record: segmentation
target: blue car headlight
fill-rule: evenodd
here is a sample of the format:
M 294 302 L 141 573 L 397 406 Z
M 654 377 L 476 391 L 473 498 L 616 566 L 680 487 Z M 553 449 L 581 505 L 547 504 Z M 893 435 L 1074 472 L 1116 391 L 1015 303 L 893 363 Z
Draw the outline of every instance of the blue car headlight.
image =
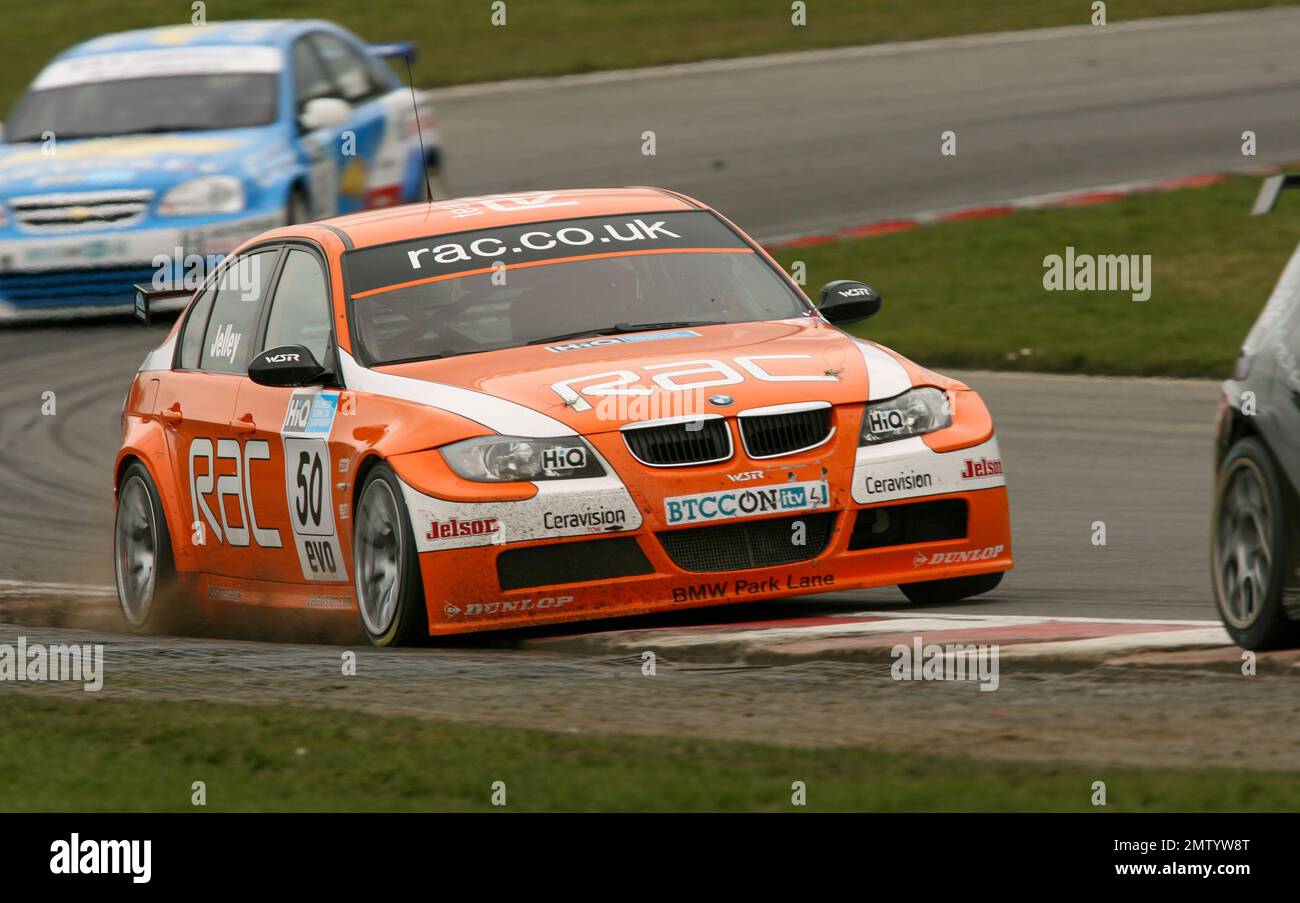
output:
M 158 214 L 165 216 L 182 216 L 239 212 L 245 208 L 245 195 L 242 181 L 230 175 L 210 175 L 194 178 L 178 184 L 166 192 L 158 206 Z

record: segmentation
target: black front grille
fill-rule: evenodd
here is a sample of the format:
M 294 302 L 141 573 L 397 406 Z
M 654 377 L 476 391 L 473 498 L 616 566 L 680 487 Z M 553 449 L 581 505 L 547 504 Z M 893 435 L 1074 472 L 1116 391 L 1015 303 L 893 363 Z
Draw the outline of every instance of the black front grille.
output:
M 751 569 L 785 565 L 815 558 L 823 552 L 828 544 L 837 514 L 832 512 L 731 524 L 689 528 L 659 533 L 658 538 L 675 565 L 684 570 L 695 572 L 714 572 Z M 795 529 L 796 521 L 803 521 L 803 531 Z M 800 538 L 804 539 L 802 545 L 795 541 Z
M 738 418 L 741 432 L 747 454 L 755 459 L 779 456 L 820 444 L 829 436 L 832 426 L 832 408 L 827 406 L 816 409 L 766 415 L 743 415 Z
M 500 588 L 507 590 L 529 587 L 586 582 L 653 573 L 653 568 L 634 537 L 616 538 L 570 542 L 561 544 L 536 546 L 504 551 L 496 558 Z
M 724 460 L 731 456 L 731 436 L 726 421 L 720 418 L 710 418 L 655 426 L 626 428 L 622 432 L 630 452 L 642 463 L 657 466 L 673 466 L 702 463 Z
M 962 499 L 946 499 L 934 501 L 865 509 L 858 512 L 848 547 L 850 551 L 965 538 L 967 534 L 967 502 Z

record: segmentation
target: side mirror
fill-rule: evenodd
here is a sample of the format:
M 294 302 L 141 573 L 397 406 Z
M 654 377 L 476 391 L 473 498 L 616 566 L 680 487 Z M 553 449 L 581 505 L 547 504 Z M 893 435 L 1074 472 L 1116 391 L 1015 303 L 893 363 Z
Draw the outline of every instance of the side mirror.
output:
M 872 288 L 864 283 L 852 280 L 838 280 L 826 284 L 819 292 L 819 311 L 826 320 L 832 324 L 841 325 L 869 318 L 879 312 L 882 304 L 881 296 Z
M 286 345 L 264 350 L 254 356 L 248 367 L 248 376 L 256 384 L 273 387 L 296 387 L 324 385 L 332 380 L 332 374 L 321 366 L 307 348 L 299 345 Z
M 334 97 L 320 97 L 307 101 L 297 119 L 302 130 L 308 132 L 323 129 L 339 128 L 346 124 L 352 115 L 351 105 L 343 99 Z

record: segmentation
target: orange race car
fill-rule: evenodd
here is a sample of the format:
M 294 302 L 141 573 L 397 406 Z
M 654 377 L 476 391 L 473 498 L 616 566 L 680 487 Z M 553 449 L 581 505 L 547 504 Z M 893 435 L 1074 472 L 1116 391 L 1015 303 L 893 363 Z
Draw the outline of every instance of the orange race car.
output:
M 819 309 L 755 242 L 706 205 L 668 190 L 631 188 L 478 197 L 367 212 L 269 231 L 239 247 L 192 298 L 167 339 L 143 363 L 126 400 L 116 472 L 115 564 L 122 611 L 133 629 L 159 629 L 191 609 L 239 605 L 312 610 L 358 620 L 373 643 L 390 646 L 450 634 L 897 584 L 913 602 L 950 601 L 991 590 L 1012 565 L 1006 481 L 989 411 L 974 391 L 836 327 L 874 314 L 882 303 L 871 287 L 844 279 L 824 287 Z M 146 320 L 155 293 L 140 289 L 136 311 Z

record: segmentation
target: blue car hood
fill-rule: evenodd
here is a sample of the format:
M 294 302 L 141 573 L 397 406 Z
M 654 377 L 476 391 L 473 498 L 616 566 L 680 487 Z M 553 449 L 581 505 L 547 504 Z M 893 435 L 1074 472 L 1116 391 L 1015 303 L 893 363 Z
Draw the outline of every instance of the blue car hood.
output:
M 186 132 L 59 141 L 51 154 L 38 142 L 0 145 L 0 198 L 60 191 L 123 188 L 144 188 L 161 190 L 189 178 L 209 173 L 232 172 L 247 179 L 246 159 L 279 143 L 279 135 L 271 128 Z

